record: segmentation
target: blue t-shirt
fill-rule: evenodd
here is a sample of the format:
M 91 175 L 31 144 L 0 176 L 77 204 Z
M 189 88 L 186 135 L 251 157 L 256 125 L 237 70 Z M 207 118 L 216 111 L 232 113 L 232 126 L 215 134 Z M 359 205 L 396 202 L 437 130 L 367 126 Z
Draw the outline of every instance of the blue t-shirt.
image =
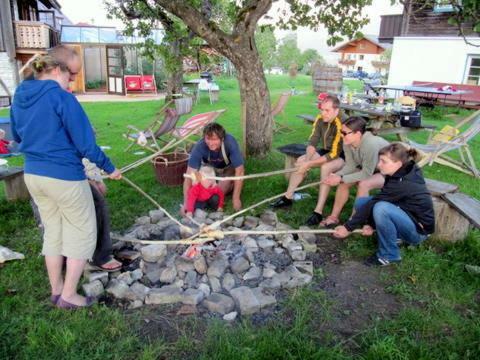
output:
M 231 161 L 227 166 L 224 160 L 221 149 L 217 151 L 211 151 L 206 144 L 204 138 L 198 141 L 192 150 L 188 164 L 189 167 L 198 170 L 202 164 L 207 164 L 215 168 L 223 168 L 230 166 L 236 168 L 244 164 L 243 158 L 238 144 L 234 137 L 227 133 L 224 140 L 224 145 L 227 158 Z

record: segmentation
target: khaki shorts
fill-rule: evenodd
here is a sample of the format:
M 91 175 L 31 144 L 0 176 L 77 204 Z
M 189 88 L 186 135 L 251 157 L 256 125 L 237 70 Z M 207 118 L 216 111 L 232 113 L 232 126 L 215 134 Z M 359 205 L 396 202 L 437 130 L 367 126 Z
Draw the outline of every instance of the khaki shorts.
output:
M 42 254 L 48 256 L 63 256 L 75 259 L 91 259 L 96 246 L 96 218 L 92 194 L 87 180 L 77 181 L 68 181 L 29 174 L 25 174 L 24 178 L 28 189 L 39 210 L 40 215 L 45 230 Z

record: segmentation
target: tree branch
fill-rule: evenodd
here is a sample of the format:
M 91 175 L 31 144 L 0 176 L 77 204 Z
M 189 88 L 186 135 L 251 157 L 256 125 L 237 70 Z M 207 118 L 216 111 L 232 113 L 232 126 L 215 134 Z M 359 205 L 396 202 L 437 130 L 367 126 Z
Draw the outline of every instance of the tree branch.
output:
M 237 20 L 234 26 L 234 33 L 237 34 L 247 33 L 250 36 L 252 36 L 256 30 L 257 24 L 261 17 L 266 14 L 271 7 L 272 3 L 272 0 L 251 0 L 249 4 L 242 9 L 237 18 Z

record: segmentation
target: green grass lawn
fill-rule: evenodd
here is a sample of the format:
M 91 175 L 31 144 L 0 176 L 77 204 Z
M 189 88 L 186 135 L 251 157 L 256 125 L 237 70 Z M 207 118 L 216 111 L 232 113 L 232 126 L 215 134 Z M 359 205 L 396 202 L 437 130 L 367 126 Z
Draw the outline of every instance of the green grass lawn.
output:
M 48 303 L 48 283 L 42 259 L 39 255 L 41 244 L 40 234 L 36 231 L 28 202 L 6 202 L 0 188 L 0 243 L 25 254 L 26 260 L 8 263 L 0 269 L 0 358 L 41 359 L 71 358 L 118 359 L 196 358 L 209 359 L 317 359 L 322 358 L 455 359 L 480 359 L 480 277 L 465 273 L 464 264 L 480 265 L 480 232 L 472 232 L 464 242 L 452 245 L 431 240 L 416 250 L 404 250 L 404 261 L 391 272 L 379 270 L 389 283 L 388 291 L 409 305 L 391 320 L 372 319 L 354 339 L 346 341 L 322 330 L 321 324 L 331 315 L 326 293 L 314 286 L 292 292 L 283 303 L 282 310 L 263 325 L 255 325 L 248 318 L 230 326 L 221 322 L 189 318 L 177 327 L 180 335 L 173 339 L 159 331 L 156 336 L 145 332 L 146 326 L 161 320 L 154 309 L 128 311 L 102 306 L 71 313 L 55 310 Z M 148 124 L 161 105 L 158 101 L 123 103 L 84 103 L 84 108 L 97 131 L 98 144 L 111 146 L 107 153 L 119 169 L 140 157 L 123 151 L 128 142 L 121 136 L 129 123 L 140 128 Z M 295 142 L 305 142 L 311 130 L 296 114 L 317 113 L 309 76 L 298 76 L 295 85 L 300 94 L 290 98 L 284 113 L 278 119 L 294 129 L 291 133 L 275 135 L 271 153 L 263 158 L 248 158 L 246 164 L 247 174 L 283 168 L 283 156 L 274 149 L 278 146 Z M 137 217 L 146 213 L 153 206 L 125 183 L 109 181 L 108 199 L 111 210 L 113 229 L 120 231 L 129 227 Z M 240 140 L 240 102 L 238 86 L 234 79 L 220 78 L 220 101 L 211 106 L 205 93 L 194 109 L 195 114 L 215 109 L 228 109 L 217 121 Z M 146 164 L 126 175 L 175 215 L 182 200 L 182 187 L 168 188 L 157 184 L 151 164 Z M 247 206 L 285 190 L 286 182 L 282 176 L 247 181 L 244 188 L 243 204 Z M 480 195 L 479 181 L 448 168 L 436 165 L 424 168 L 426 177 L 457 184 L 462 191 L 478 199 Z M 294 205 L 290 212 L 279 211 L 281 220 L 295 226 L 301 225 L 315 205 L 317 190 L 309 189 L 312 197 Z M 423 112 L 424 122 L 441 127 L 467 115 L 470 111 L 439 107 Z M 344 258 L 359 259 L 375 250 L 371 239 L 352 237 L 340 246 Z M 289 77 L 271 75 L 268 79 L 272 103 L 289 88 Z M 476 161 L 480 164 L 480 137 L 470 143 Z M 360 82 L 352 80 L 345 84 L 353 90 L 360 89 Z M 411 138 L 420 142 L 425 141 L 427 135 L 419 133 Z M 8 159 L 11 165 L 22 164 L 22 157 Z M 317 180 L 317 170 L 308 175 L 308 181 Z M 319 271 L 314 281 L 322 280 Z M 8 111 L 2 110 L 0 116 L 7 116 Z M 233 211 L 228 203 L 227 212 Z

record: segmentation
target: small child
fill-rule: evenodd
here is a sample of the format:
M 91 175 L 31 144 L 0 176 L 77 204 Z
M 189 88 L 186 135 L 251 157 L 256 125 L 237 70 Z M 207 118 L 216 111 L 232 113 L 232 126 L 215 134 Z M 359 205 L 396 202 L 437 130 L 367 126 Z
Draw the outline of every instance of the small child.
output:
M 215 180 L 205 179 L 204 177 L 211 177 L 215 176 L 215 172 L 213 168 L 209 166 L 202 166 L 199 171 L 202 178 L 200 182 L 194 181 L 193 186 L 188 190 L 186 209 L 185 208 L 186 215 L 191 217 L 195 209 L 207 209 L 223 211 L 224 199 L 224 194 L 217 184 Z
M 0 154 L 9 154 L 10 152 L 9 147 L 11 142 L 7 140 L 5 140 L 5 136 L 6 134 L 4 130 L 2 129 L 0 129 Z

